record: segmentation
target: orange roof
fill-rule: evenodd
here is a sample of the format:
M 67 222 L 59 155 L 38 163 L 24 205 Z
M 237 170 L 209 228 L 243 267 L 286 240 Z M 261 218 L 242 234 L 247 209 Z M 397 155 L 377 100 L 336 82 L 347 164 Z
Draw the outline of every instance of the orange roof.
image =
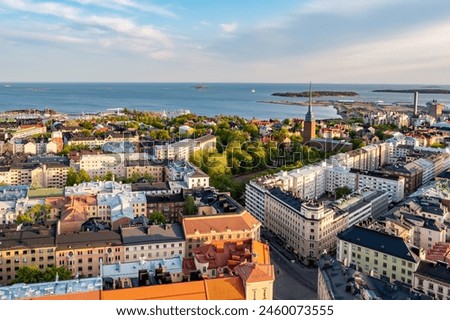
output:
M 246 240 L 232 241 L 214 241 L 210 244 L 205 245 L 194 249 L 193 251 L 195 259 L 200 263 L 208 263 L 208 269 L 215 269 L 226 266 L 233 268 L 234 266 L 246 261 L 250 261 L 252 258 L 251 252 L 252 244 L 252 239 L 244 239 Z
M 49 197 L 45 198 L 45 203 L 46 205 L 50 205 L 53 208 L 63 208 L 69 201 L 69 199 L 65 197 Z
M 225 278 L 209 279 L 199 281 L 185 282 L 132 288 L 100 291 L 98 290 L 81 293 L 74 293 L 62 295 L 51 295 L 40 297 L 33 297 L 32 300 L 245 300 L 245 291 L 243 281 L 238 277 L 229 277 Z
M 262 265 L 255 263 L 244 263 L 234 268 L 234 271 L 241 277 L 244 282 L 248 282 L 250 283 L 254 282 L 271 281 L 275 281 L 274 271 L 274 267 L 271 265 Z
M 204 281 L 195 281 L 191 282 L 186 282 L 151 286 L 132 288 L 127 289 L 109 290 L 103 291 L 102 296 L 102 300 L 206 300 L 207 298 Z
M 183 223 L 184 229 L 186 235 L 195 235 L 197 230 L 200 234 L 209 234 L 213 230 L 218 233 L 226 233 L 228 228 L 232 231 L 236 231 L 249 230 L 253 229 L 255 225 L 260 225 L 260 222 L 255 218 L 247 211 L 240 214 L 224 215 L 203 216 L 197 217 L 187 217 L 183 219 Z
M 439 242 L 433 245 L 433 247 L 427 251 L 426 255 L 426 259 L 434 261 L 444 261 L 448 263 L 450 262 L 450 243 L 445 243 Z
M 245 292 L 242 280 L 238 277 L 228 277 L 226 278 L 220 278 L 205 280 L 206 290 L 208 300 L 245 300 Z
M 270 257 L 269 246 L 266 244 L 253 240 L 252 245 L 252 253 L 255 253 L 257 256 L 254 262 L 256 262 L 259 264 L 263 264 L 267 265 L 270 264 Z

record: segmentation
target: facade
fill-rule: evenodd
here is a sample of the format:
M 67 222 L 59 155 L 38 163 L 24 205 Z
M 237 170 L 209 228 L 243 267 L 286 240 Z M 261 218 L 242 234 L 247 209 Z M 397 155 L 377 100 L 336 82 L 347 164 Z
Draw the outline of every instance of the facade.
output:
M 31 227 L 20 227 L 16 225 L 2 225 L 0 228 L 0 285 L 9 285 L 15 278 L 17 269 L 26 266 L 36 266 L 40 271 L 44 271 L 48 267 L 55 265 L 55 252 L 56 248 L 55 239 L 55 230 L 44 226 L 40 227 L 35 226 Z
M 121 237 L 124 249 L 124 258 L 123 262 L 135 262 L 144 259 L 150 260 L 155 259 L 162 259 L 173 258 L 177 256 L 184 257 L 186 244 L 182 227 L 179 223 L 174 224 L 156 225 L 134 225 L 124 226 L 120 228 Z
M 356 269 L 379 278 L 393 282 L 397 280 L 407 284 L 412 285 L 413 279 L 413 274 L 416 270 L 420 261 L 418 248 L 412 247 L 405 243 L 403 238 L 395 236 L 382 232 L 355 225 L 338 234 L 337 249 L 336 259 L 345 266 L 354 265 Z
M 61 266 L 71 271 L 73 275 L 92 277 L 100 276 L 100 267 L 102 263 L 103 265 L 118 263 L 123 260 L 123 249 L 120 234 L 112 231 L 100 231 L 98 232 L 86 231 L 72 234 L 61 234 L 56 237 L 57 248 L 56 249 L 56 260 L 54 264 L 59 267 Z
M 165 181 L 165 168 L 167 163 L 163 162 L 155 162 L 148 160 L 144 160 L 142 161 L 126 161 L 125 174 L 126 178 L 131 178 L 135 174 L 143 175 L 146 174 L 152 176 L 154 182 L 161 182 Z
M 391 284 L 389 281 L 373 277 L 363 273 L 350 266 L 346 266 L 327 255 L 323 255 L 319 260 L 318 281 L 317 299 L 320 300 L 428 300 L 432 298 L 416 290 L 412 290 L 410 286 L 401 283 Z
M 391 176 L 396 177 L 403 177 L 405 180 L 405 195 L 409 195 L 415 192 L 423 183 L 423 171 L 422 167 L 412 162 L 401 166 L 398 165 L 385 167 L 383 170 L 383 172 Z
M 37 163 L 21 163 L 7 167 L 3 167 L 0 173 L 0 183 L 17 186 L 18 185 L 30 185 L 39 188 L 61 188 L 65 186 L 69 167 L 62 163 L 47 163 L 43 164 Z
M 448 264 L 443 262 L 421 261 L 414 275 L 413 288 L 422 292 L 426 292 L 430 296 L 436 299 L 441 300 L 450 300 L 450 272 Z
M 322 203 L 311 201 L 301 203 L 299 199 L 276 188 L 270 190 L 266 199 L 266 210 L 265 223 L 268 229 L 278 235 L 302 262 L 309 264 L 314 264 L 316 260 L 324 250 L 330 252 L 335 250 L 336 246 L 336 234 L 347 227 L 348 223 L 348 216 L 344 214 L 336 214 L 332 209 L 327 207 Z
M 209 188 L 209 176 L 201 170 L 192 164 L 188 162 L 184 161 L 170 161 L 168 164 L 166 174 L 166 181 L 178 182 L 181 188 L 186 189 L 192 189 Z
M 181 221 L 181 218 L 185 212 L 185 200 L 183 194 L 166 194 L 164 195 L 146 195 L 147 209 L 147 215 L 149 216 L 156 211 L 163 213 L 165 217 L 167 222 L 174 222 Z
M 133 218 L 147 215 L 147 206 L 146 197 L 143 192 L 123 192 L 119 193 L 102 193 L 97 195 L 98 211 L 98 216 L 105 221 L 110 221 L 114 229 L 117 230 L 121 224 L 128 224 Z
M 250 181 L 246 184 L 245 195 L 245 206 L 248 211 L 262 223 L 265 224 L 265 200 L 267 189 L 263 186 L 255 181 Z
M 389 196 L 389 202 L 399 202 L 404 198 L 405 194 L 405 178 L 401 176 L 397 177 L 393 177 L 387 174 L 380 173 L 376 172 L 359 172 L 355 170 L 351 170 L 350 173 L 356 177 L 356 185 L 353 189 L 351 183 L 354 179 L 349 179 L 348 185 L 350 189 L 355 190 L 367 188 L 371 190 L 375 190 L 384 191 L 388 192 Z

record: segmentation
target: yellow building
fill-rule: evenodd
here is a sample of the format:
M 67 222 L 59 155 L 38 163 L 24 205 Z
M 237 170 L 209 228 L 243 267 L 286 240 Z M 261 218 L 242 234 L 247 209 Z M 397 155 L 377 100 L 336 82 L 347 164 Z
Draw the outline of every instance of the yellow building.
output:
M 1 225 L 0 228 L 0 285 L 9 285 L 15 278 L 17 270 L 21 267 L 30 266 L 36 266 L 43 272 L 46 268 L 55 264 L 55 234 L 53 229 L 42 226 L 25 227 Z
M 94 277 L 100 275 L 100 267 L 101 263 L 106 264 L 113 264 L 123 261 L 123 249 L 120 234 L 112 231 L 100 231 L 98 232 L 82 232 L 70 234 L 62 234 L 57 236 L 56 262 L 56 266 L 60 267 L 64 267 L 70 270 L 74 276 L 78 274 L 83 276 Z
M 413 274 L 416 270 L 420 261 L 420 253 L 419 249 L 408 245 L 403 238 L 395 236 L 382 232 L 354 225 L 338 235 L 336 259 L 346 266 L 350 265 L 354 265 L 356 269 L 363 272 L 385 280 L 393 281 L 397 280 L 411 285 L 413 280 Z

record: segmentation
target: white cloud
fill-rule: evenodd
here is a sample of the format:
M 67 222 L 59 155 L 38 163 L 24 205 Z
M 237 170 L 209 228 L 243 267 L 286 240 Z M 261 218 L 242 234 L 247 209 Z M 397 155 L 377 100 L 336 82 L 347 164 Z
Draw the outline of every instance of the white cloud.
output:
M 90 27 L 82 33 L 78 29 L 84 29 L 75 27 L 69 31 L 75 33 L 79 33 L 78 37 L 83 37 L 88 41 L 99 40 L 92 37 L 101 36 L 102 43 L 109 43 L 108 48 L 122 51 L 126 50 L 146 54 L 151 57 L 159 58 L 171 56 L 167 52 L 172 51 L 173 45 L 170 36 L 151 26 L 145 26 L 137 25 L 131 20 L 125 18 L 83 14 L 83 11 L 73 7 L 52 2 L 35 3 L 31 1 L 17 0 L 0 0 L 0 2 L 11 8 L 22 11 L 27 12 L 58 17 L 84 27 Z M 45 39 L 41 37 L 40 40 L 44 41 Z M 61 34 L 60 39 L 64 39 Z M 65 36 L 70 37 L 70 34 Z
M 223 32 L 228 33 L 235 33 L 233 32 L 237 31 L 238 26 L 236 22 L 231 22 L 233 23 L 222 23 L 220 26 Z
M 177 17 L 177 15 L 166 7 L 164 6 L 160 6 L 149 3 L 143 2 L 144 1 L 138 2 L 130 0 L 72 0 L 78 3 L 85 5 L 93 5 L 105 8 L 120 10 L 127 9 L 125 8 L 135 9 L 156 14 L 161 16 L 168 17 Z
M 310 14 L 326 13 L 327 14 L 339 14 L 350 15 L 359 13 L 367 11 L 373 9 L 377 7 L 382 7 L 388 4 L 392 4 L 392 0 L 350 0 L 346 1 L 340 0 L 312 0 L 304 5 L 300 10 L 301 13 Z M 405 0 L 396 0 L 396 3 L 400 2 Z

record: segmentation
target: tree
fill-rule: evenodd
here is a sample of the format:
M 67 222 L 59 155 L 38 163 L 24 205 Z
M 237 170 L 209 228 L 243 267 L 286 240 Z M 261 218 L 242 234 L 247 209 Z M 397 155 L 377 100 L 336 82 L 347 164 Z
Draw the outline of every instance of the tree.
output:
M 258 127 L 254 124 L 245 124 L 243 127 L 243 131 L 244 131 L 250 134 L 252 138 L 254 138 L 258 137 L 259 133 Z
M 33 223 L 46 220 L 50 218 L 50 212 L 51 208 L 50 205 L 48 205 L 36 204 L 36 205 L 29 209 L 24 213 L 23 214 L 19 214 L 16 220 L 16 223 Z
M 28 266 L 20 267 L 16 272 L 16 277 L 13 283 L 24 283 L 28 284 L 31 283 L 35 283 L 55 281 L 58 275 L 58 280 L 68 280 L 72 278 L 72 274 L 70 270 L 65 269 L 64 267 L 60 267 L 52 266 L 48 267 L 43 271 L 39 270 L 37 266 L 33 265 L 34 266 Z
M 154 211 L 149 217 L 150 223 L 163 224 L 167 223 L 166 222 L 166 219 L 163 213 L 162 213 L 158 211 Z
M 339 199 L 347 195 L 351 194 L 351 190 L 346 186 L 342 187 L 335 188 L 335 191 L 336 199 Z
M 90 175 L 83 169 L 81 169 L 78 173 L 76 177 L 76 183 L 79 184 L 85 182 L 90 182 L 91 180 Z
M 72 278 L 72 272 L 69 270 L 63 267 L 49 266 L 51 267 L 47 267 L 44 273 L 43 277 L 45 282 L 50 282 L 55 280 L 57 275 L 59 281 L 68 280 Z
M 432 144 L 431 143 L 430 147 L 435 148 L 446 148 L 446 145 L 444 143 L 436 142 Z
M 77 176 L 76 175 L 76 170 L 75 172 L 74 168 L 70 167 L 68 171 L 66 182 L 66 186 L 72 186 L 76 184 L 76 180 Z
M 66 182 L 66 186 L 73 186 L 73 185 L 91 181 L 91 179 L 88 173 L 83 169 L 81 170 L 77 173 L 73 168 L 69 168 Z
M 189 215 L 195 215 L 197 211 L 197 210 L 194 199 L 191 195 L 190 195 L 186 197 L 185 205 L 186 209 L 186 214 Z

